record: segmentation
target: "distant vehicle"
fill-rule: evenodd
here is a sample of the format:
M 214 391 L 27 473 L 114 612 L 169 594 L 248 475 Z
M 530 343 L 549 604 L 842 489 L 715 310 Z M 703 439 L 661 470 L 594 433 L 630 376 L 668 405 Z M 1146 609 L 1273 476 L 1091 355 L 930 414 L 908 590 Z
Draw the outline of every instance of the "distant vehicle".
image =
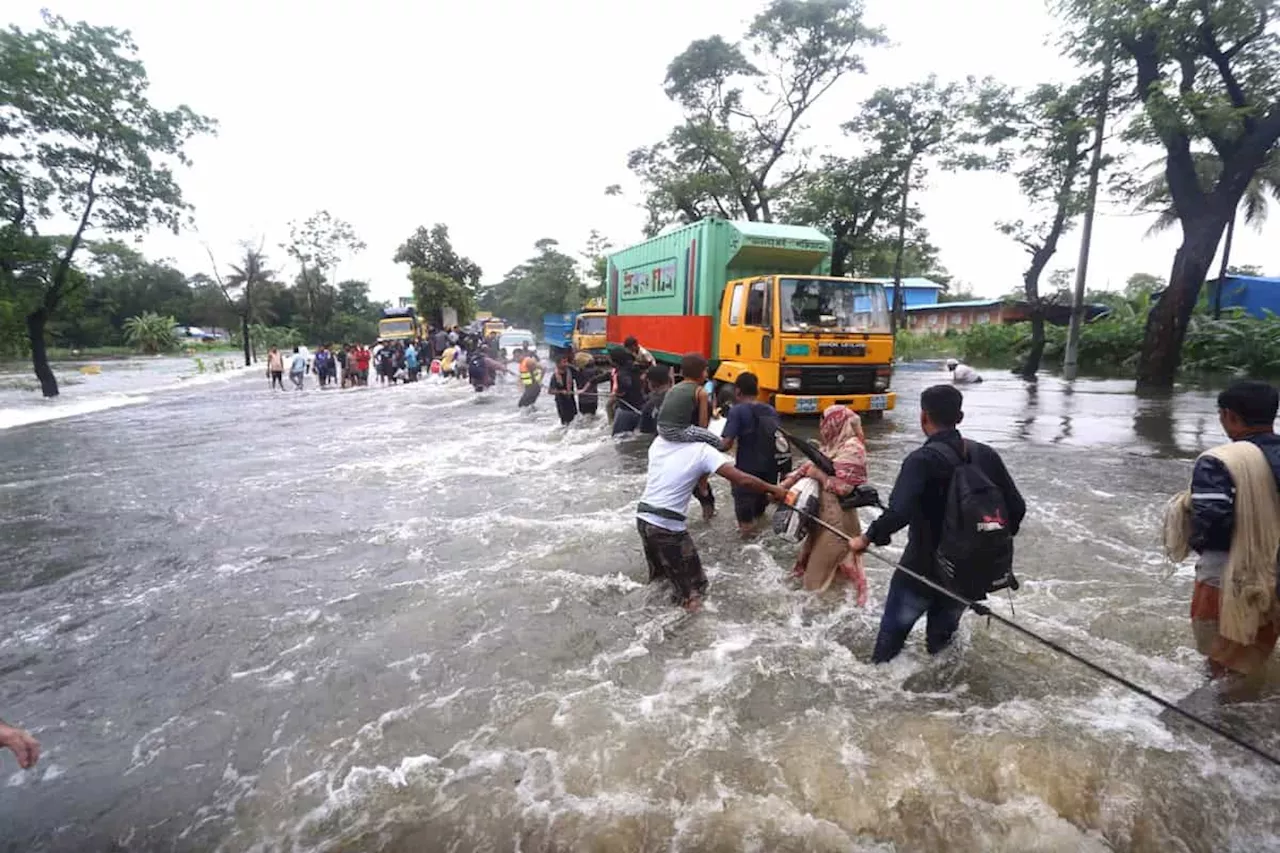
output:
M 562 352 L 571 349 L 575 352 L 591 354 L 597 363 L 608 363 L 606 335 L 608 314 L 604 308 L 588 305 L 581 312 L 562 314 L 546 314 L 543 318 L 545 339 L 551 351 L 552 360 L 556 360 Z
M 513 360 L 515 351 L 519 349 L 536 349 L 536 338 L 533 332 L 527 329 L 507 329 L 499 335 L 498 346 L 505 360 L 509 361 Z
M 180 340 L 197 340 L 207 343 L 219 342 L 228 340 L 228 336 L 222 332 L 214 330 L 205 330 L 199 327 L 191 326 L 174 326 L 172 332 L 174 336 Z
M 404 308 L 386 308 L 383 312 L 383 318 L 379 321 L 378 336 L 380 340 L 411 340 L 422 336 L 423 331 L 413 307 L 409 306 Z

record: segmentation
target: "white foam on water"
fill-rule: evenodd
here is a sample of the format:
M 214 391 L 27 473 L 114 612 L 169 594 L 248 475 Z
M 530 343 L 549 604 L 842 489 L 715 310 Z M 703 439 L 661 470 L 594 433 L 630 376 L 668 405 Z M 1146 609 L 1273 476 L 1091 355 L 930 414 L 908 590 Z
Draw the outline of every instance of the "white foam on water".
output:
M 96 413 L 122 407 L 142 404 L 148 402 L 152 398 L 143 394 L 108 394 L 103 396 L 84 399 L 66 399 L 56 398 L 27 406 L 17 407 L 0 408 L 0 430 L 41 423 Z

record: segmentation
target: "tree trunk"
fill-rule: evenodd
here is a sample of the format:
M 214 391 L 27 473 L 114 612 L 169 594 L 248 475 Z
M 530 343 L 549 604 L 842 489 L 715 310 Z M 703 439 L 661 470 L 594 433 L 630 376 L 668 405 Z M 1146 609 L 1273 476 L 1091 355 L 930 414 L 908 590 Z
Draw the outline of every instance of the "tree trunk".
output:
M 246 368 L 252 366 L 251 353 L 251 347 L 248 313 L 241 315 L 242 325 L 242 334 L 245 363 Z
M 847 259 L 850 252 L 842 234 L 836 234 L 833 239 L 831 258 L 831 275 L 837 277 L 843 277 L 845 273 Z
M 1222 303 L 1222 292 L 1225 285 L 1229 267 L 1229 261 L 1233 240 L 1236 218 L 1234 213 L 1227 225 L 1224 241 L 1219 279 L 1214 293 L 1213 310 L 1213 316 L 1215 320 L 1220 319 Z
M 1163 390 L 1172 388 L 1180 362 L 1182 346 L 1190 319 L 1229 217 L 1209 215 L 1203 218 L 1184 223 L 1184 240 L 1175 255 L 1168 286 L 1148 315 L 1144 341 L 1138 364 L 1137 387 L 1141 390 Z
M 44 332 L 48 314 L 43 308 L 27 315 L 26 319 L 29 338 L 31 345 L 34 372 L 40 383 L 43 396 L 50 399 L 60 394 L 56 378 L 49 364 L 44 336 Z
M 1031 345 L 1020 373 L 1024 379 L 1035 381 L 1046 344 L 1046 325 L 1044 307 L 1036 303 L 1032 308 L 1031 317 Z

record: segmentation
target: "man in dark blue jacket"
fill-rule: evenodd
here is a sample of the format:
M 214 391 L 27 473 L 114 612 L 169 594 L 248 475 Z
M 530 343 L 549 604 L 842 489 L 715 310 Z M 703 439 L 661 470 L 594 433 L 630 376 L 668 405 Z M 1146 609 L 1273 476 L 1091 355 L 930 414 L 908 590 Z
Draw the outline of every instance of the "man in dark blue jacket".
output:
M 1206 454 L 1198 458 L 1193 470 L 1191 486 L 1191 526 L 1189 545 L 1199 554 L 1191 610 L 1192 623 L 1198 650 L 1209 659 L 1211 675 L 1217 679 L 1233 672 L 1245 678 L 1241 686 L 1245 693 L 1254 690 L 1280 635 L 1280 625 L 1270 619 L 1258 629 L 1255 642 L 1247 646 L 1219 637 L 1222 577 L 1228 563 L 1236 521 L 1236 486 L 1222 459 Z M 1280 394 L 1268 383 L 1241 380 L 1220 393 L 1217 401 L 1220 424 L 1232 442 L 1249 441 L 1261 449 L 1280 488 L 1280 437 L 1274 433 L 1274 422 L 1280 409 Z
M 871 524 L 865 534 L 851 541 L 854 551 L 863 552 L 872 544 L 888 545 L 893 534 L 909 526 L 909 539 L 901 560 L 902 566 L 938 582 L 935 560 L 946 507 L 946 495 L 954 467 L 947 454 L 936 449 L 938 444 L 947 444 L 960 458 L 967 456 L 1003 494 L 1009 515 L 1009 531 L 1016 536 L 1026 511 L 1025 503 L 997 452 L 984 444 L 963 439 L 957 428 L 963 418 L 961 392 L 949 384 L 930 387 L 921 394 L 920 424 L 927 438 L 925 444 L 908 455 L 903 462 L 889 501 L 889 509 Z M 892 576 L 873 656 L 873 663 L 888 662 L 898 655 L 919 617 L 927 615 L 926 634 L 928 652 L 934 655 L 949 645 L 966 606 L 897 571 Z

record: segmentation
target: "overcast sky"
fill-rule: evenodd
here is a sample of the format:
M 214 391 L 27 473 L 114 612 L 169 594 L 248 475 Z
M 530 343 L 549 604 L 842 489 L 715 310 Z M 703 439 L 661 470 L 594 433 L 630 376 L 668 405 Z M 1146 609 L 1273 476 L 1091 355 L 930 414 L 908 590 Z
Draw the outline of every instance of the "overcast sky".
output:
M 179 175 L 186 196 L 195 206 L 199 234 L 149 234 L 142 247 L 149 256 L 173 258 L 189 274 L 208 268 L 204 240 L 224 264 L 233 260 L 239 240 L 264 238 L 272 249 L 288 236 L 288 223 L 322 208 L 352 222 L 369 248 L 339 265 L 339 278 L 367 278 L 380 299 L 409 293 L 404 269 L 390 262 L 396 246 L 419 225 L 446 222 L 458 250 L 481 264 L 490 283 L 531 254 L 534 241 L 549 236 L 576 255 L 594 227 L 622 247 L 641 236 L 640 194 L 625 165 L 628 151 L 663 137 L 680 117 L 661 90 L 666 64 L 692 40 L 717 33 L 736 40 L 764 1 L 574 0 L 441 2 L 225 0 L 215 3 L 167 3 L 139 0 L 10 0 L 5 6 L 22 26 L 35 26 L 41 4 L 66 17 L 132 29 L 152 81 L 153 101 L 165 108 L 181 102 L 220 121 L 219 134 L 191 145 L 194 166 Z M 811 114 L 804 144 L 837 151 L 842 142 L 838 127 L 877 86 L 906 84 L 936 72 L 943 80 L 990 75 L 1017 86 L 1067 77 L 1070 69 L 1049 40 L 1054 21 L 1036 0 L 867 0 L 867 22 L 885 26 L 892 44 L 866 54 L 867 73 L 841 82 Z M 981 295 L 999 295 L 1019 286 L 1026 254 L 992 226 L 1027 214 L 1011 178 L 988 174 L 935 175 L 920 204 L 946 269 Z M 1119 288 L 1132 272 L 1167 274 L 1178 235 L 1145 239 L 1149 221 L 1107 204 L 1096 229 L 1090 286 Z M 1280 251 L 1251 230 L 1241 231 L 1232 261 L 1280 272 Z M 1049 268 L 1075 268 L 1078 245 L 1073 232 Z M 621 182 L 625 198 L 605 197 L 605 186 Z M 285 267 L 283 252 L 274 249 L 274 266 Z

